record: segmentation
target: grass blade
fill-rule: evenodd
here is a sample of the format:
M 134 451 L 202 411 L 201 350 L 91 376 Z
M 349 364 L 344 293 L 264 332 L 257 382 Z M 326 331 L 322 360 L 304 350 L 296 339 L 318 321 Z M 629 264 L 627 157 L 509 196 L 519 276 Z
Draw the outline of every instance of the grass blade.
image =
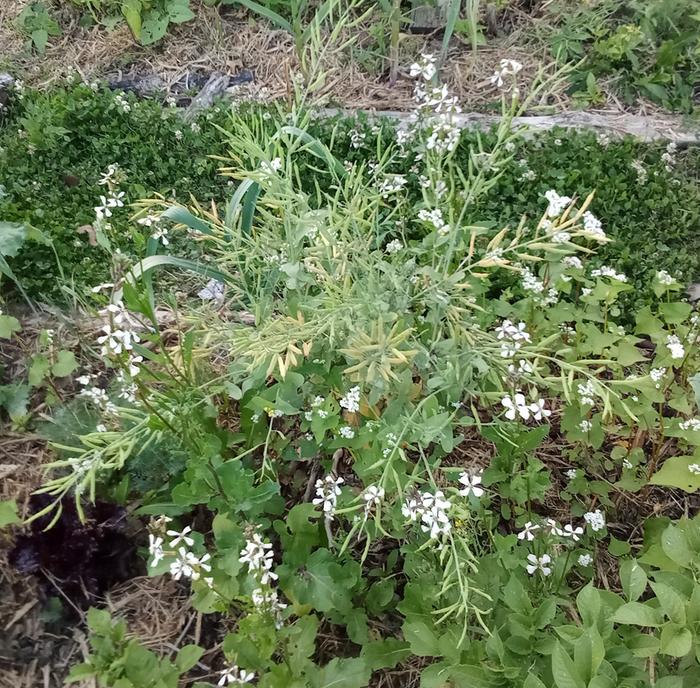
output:
M 293 33 L 293 29 L 291 23 L 274 11 L 252 0 L 235 0 L 236 3 L 242 5 L 265 18 L 278 28 Z M 225 0 L 224 4 L 233 4 L 232 0 Z

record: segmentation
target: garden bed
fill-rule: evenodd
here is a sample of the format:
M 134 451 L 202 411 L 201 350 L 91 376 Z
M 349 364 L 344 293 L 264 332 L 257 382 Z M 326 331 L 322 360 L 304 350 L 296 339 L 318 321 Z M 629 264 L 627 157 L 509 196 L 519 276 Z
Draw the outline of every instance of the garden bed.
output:
M 10 36 L 9 63 L 25 77 L 6 92 L 0 117 L 0 424 L 0 600 L 0 685 L 177 688 L 251 684 L 267 688 L 693 688 L 700 683 L 700 316 L 685 289 L 700 277 L 700 156 L 693 127 L 675 116 L 632 101 L 615 114 L 560 112 L 581 101 L 576 72 L 536 67 L 533 50 L 550 42 L 551 3 L 508 3 L 479 15 L 488 44 L 474 52 L 463 23 L 438 71 L 478 113 L 461 113 L 457 98 L 437 83 L 438 59 L 420 51 L 440 48 L 442 33 L 406 33 L 398 53 L 370 54 L 383 15 L 342 14 L 309 26 L 309 50 L 237 9 L 197 7 L 196 23 L 172 24 L 156 48 L 138 46 L 125 25 L 86 28 L 64 3 L 55 5 L 61 31 L 32 65 Z M 589 9 L 558 16 L 556 28 L 591 49 L 590 69 L 625 39 L 630 61 L 664 26 L 652 6 L 641 16 L 635 3 L 609 15 L 602 0 L 597 35 L 569 33 Z M 668 106 L 688 108 L 692 67 L 680 57 L 664 97 L 653 87 L 656 61 L 644 61 L 645 87 Z M 627 67 L 616 62 L 608 103 L 614 102 Z M 594 100 L 601 81 L 587 79 L 587 97 Z M 325 50 L 353 36 L 352 49 Z M 149 90 L 131 83 L 146 74 Z

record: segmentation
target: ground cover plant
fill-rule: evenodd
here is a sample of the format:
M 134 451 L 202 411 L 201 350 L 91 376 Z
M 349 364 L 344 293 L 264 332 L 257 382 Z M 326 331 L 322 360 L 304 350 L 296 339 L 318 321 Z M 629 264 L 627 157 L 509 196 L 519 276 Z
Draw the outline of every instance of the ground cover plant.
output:
M 221 644 L 179 647 L 170 657 L 158 656 L 129 636 L 125 624 L 99 609 L 89 612 L 92 654 L 71 673 L 75 682 L 94 677 L 104 686 L 240 685 L 317 687 L 381 685 L 398 672 L 400 685 L 574 688 L 632 687 L 690 688 L 700 681 L 700 519 L 696 514 L 700 474 L 698 401 L 699 315 L 683 297 L 683 283 L 657 265 L 642 304 L 622 310 L 619 299 L 635 289 L 618 262 L 601 264 L 594 256 L 613 243 L 594 188 L 578 195 L 560 182 L 533 193 L 536 211 L 514 223 L 485 216 L 508 170 L 516 169 L 518 190 L 539 182 L 536 167 L 519 163 L 523 143 L 511 119 L 529 105 L 517 95 L 518 64 L 504 60 L 495 76 L 503 90 L 503 121 L 491 135 L 466 138 L 453 123 L 459 104 L 435 79 L 435 58 L 426 54 L 411 69 L 416 79 L 416 118 L 404 128 L 332 122 L 320 138 L 303 80 L 297 81 L 293 107 L 227 114 L 220 165 L 227 184 L 214 204 L 156 193 L 126 208 L 121 169 L 113 162 L 103 172 L 92 225 L 97 247 L 113 255 L 112 276 L 91 288 L 88 298 L 103 322 L 76 382 L 81 391 L 69 405 L 91 425 L 54 443 L 57 455 L 33 520 L 58 521 L 67 498 L 79 514 L 96 498 L 122 499 L 149 526 L 142 545 L 151 576 L 169 576 L 191 588 L 191 604 L 205 616 L 221 620 Z M 146 233 L 134 260 L 117 252 L 108 225 L 123 207 L 135 230 Z M 673 148 L 656 170 L 637 164 L 632 172 L 673 186 Z M 596 155 L 613 145 L 585 136 L 581 151 Z M 177 276 L 177 292 L 157 279 L 164 269 Z M 346 139 L 356 155 L 338 156 L 338 142 Z M 334 638 L 332 658 L 321 651 L 327 637 Z
M 15 247 L 7 261 L 29 297 L 54 301 L 67 300 L 65 285 L 78 294 L 108 278 L 107 260 L 95 260 L 96 252 L 105 256 L 90 228 L 106 185 L 99 183 L 109 166 L 118 164 L 122 205 L 110 209 L 111 216 L 103 234 L 126 255 L 137 255 L 144 242 L 144 229 L 130 222 L 129 202 L 157 193 L 185 202 L 191 192 L 203 205 L 224 195 L 228 181 L 218 173 L 215 157 L 226 153 L 226 138 L 217 127 L 227 126 L 229 106 L 221 102 L 191 122 L 184 121 L 177 107 L 108 90 L 101 84 L 74 83 L 46 92 L 25 88 L 21 82 L 0 123 L 0 219 L 37 228 L 46 240 Z M 661 268 L 686 284 L 700 277 L 698 151 L 609 137 L 563 130 L 527 139 L 519 137 L 509 146 L 514 161 L 503 168 L 492 186 L 466 210 L 466 221 L 516 225 L 523 214 L 533 217 L 540 212 L 541 196 L 550 188 L 565 185 L 573 195 L 584 197 L 595 190 L 597 211 L 613 240 L 592 258 L 602 264 L 614 262 L 628 276 L 634 289 L 622 295 L 623 305 L 640 303 L 652 293 L 653 276 Z M 395 137 L 393 125 L 351 119 L 311 120 L 307 132 L 327 144 L 339 160 L 359 163 L 377 158 L 377 150 Z M 391 170 L 406 176 L 406 190 L 414 204 L 422 197 L 421 179 L 408 160 L 397 160 Z M 452 158 L 463 171 L 469 168 L 472 147 L 478 144 L 476 132 L 464 131 Z M 315 184 L 315 159 L 302 150 L 297 161 L 301 182 L 307 191 Z M 270 118 L 260 125 L 267 135 L 274 134 L 274 123 Z M 482 140 L 491 146 L 496 135 L 487 133 Z M 237 106 L 242 116 L 248 111 L 245 105 Z M 190 258 L 195 248 L 183 246 Z

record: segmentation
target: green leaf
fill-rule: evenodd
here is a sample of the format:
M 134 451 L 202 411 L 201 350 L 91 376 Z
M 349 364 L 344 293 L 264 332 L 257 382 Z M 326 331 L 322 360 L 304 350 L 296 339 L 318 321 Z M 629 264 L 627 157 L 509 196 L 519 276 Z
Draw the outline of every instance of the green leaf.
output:
M 600 592 L 594 587 L 592 583 L 588 583 L 578 594 L 576 600 L 576 604 L 582 619 L 586 626 L 592 626 L 596 624 L 600 615 L 601 607 Z
M 311 688 L 364 688 L 369 681 L 371 671 L 365 659 L 360 657 L 348 659 L 344 658 L 336 658 L 314 673 L 309 684 Z
M 660 469 L 653 475 L 649 481 L 651 484 L 678 488 L 690 493 L 696 492 L 700 487 L 700 475 L 688 468 L 693 464 L 698 463 L 697 457 L 689 456 L 674 456 L 666 459 Z
M 686 625 L 686 601 L 678 592 L 668 585 L 658 582 L 651 582 L 650 584 L 655 593 L 664 614 L 672 621 L 678 624 Z
M 346 629 L 349 639 L 353 642 L 359 645 L 363 645 L 367 643 L 369 639 L 368 633 L 367 616 L 364 610 L 356 608 L 345 614 Z
M 680 566 L 685 567 L 689 567 L 693 559 L 689 544 L 682 530 L 671 524 L 663 532 L 661 538 L 661 545 L 664 552 L 670 559 Z
M 629 602 L 619 607 L 615 612 L 613 616 L 613 621 L 617 623 L 633 625 L 655 627 L 661 625 L 660 616 L 656 610 L 645 604 L 637 602 Z
M 675 657 L 682 657 L 686 655 L 691 651 L 693 642 L 693 635 L 689 629 L 675 623 L 668 623 L 662 628 L 660 638 L 660 652 Z
M 623 590 L 628 601 L 633 602 L 638 600 L 641 596 L 646 588 L 647 584 L 647 577 L 645 572 L 635 559 L 627 559 L 622 562 L 620 566 L 620 577 Z
M 0 222 L 0 255 L 11 257 L 15 257 L 27 238 L 27 229 L 24 224 L 12 222 Z
M 407 642 L 391 638 L 387 638 L 378 641 L 370 642 L 364 645 L 361 652 L 361 657 L 365 659 L 372 671 L 384 668 L 393 668 L 411 655 L 411 651 Z
M 96 676 L 96 672 L 90 663 L 82 663 L 71 667 L 71 668 L 68 676 L 64 679 L 65 683 L 71 683 L 85 680 Z
M 587 688 L 584 681 L 570 657 L 558 641 L 552 654 L 552 672 L 555 684 L 557 688 Z
M 136 40 L 140 40 L 141 34 L 141 17 L 142 5 L 141 0 L 123 0 L 121 10 L 129 27 Z
M 168 6 L 168 19 L 173 23 L 182 23 L 193 19 L 195 16 L 189 5 L 189 0 L 171 0 Z
M 594 626 L 589 626 L 574 644 L 574 664 L 580 675 L 582 675 L 586 684 L 594 677 L 605 656 L 605 650 L 602 638 L 597 630 Z
M 178 653 L 175 662 L 179 671 L 183 673 L 195 666 L 201 657 L 205 649 L 194 644 L 190 644 L 182 647 Z
M 273 141 L 284 134 L 293 135 L 304 143 L 304 148 L 316 157 L 326 162 L 339 178 L 343 179 L 347 174 L 345 167 L 330 151 L 327 146 L 318 139 L 312 136 L 306 131 L 294 126 L 288 125 L 280 128 L 277 133 L 273 136 Z
M 691 305 L 687 303 L 677 302 L 671 303 L 659 303 L 659 309 L 665 320 L 668 324 L 679 324 L 685 321 L 690 315 L 692 311 Z
M 94 634 L 101 636 L 108 636 L 110 633 L 112 628 L 111 617 L 108 611 L 92 607 L 88 610 L 87 617 L 87 624 L 90 631 Z
M 5 501 L 0 501 L 0 528 L 19 523 L 21 520 L 17 512 L 17 505 L 15 500 L 9 500 Z
M 411 650 L 416 656 L 440 656 L 440 648 L 438 638 L 434 631 L 428 624 L 423 621 L 417 620 L 410 620 L 403 623 L 403 634 L 405 639 L 409 642 Z
M 48 373 L 51 366 L 47 356 L 43 354 L 37 354 L 32 357 L 28 372 L 28 382 L 31 387 L 36 387 L 42 384 Z
M 65 377 L 69 375 L 78 368 L 78 364 L 72 351 L 62 350 L 58 352 L 56 361 L 52 367 L 52 374 L 56 377 Z
M 531 673 L 529 673 L 523 684 L 523 688 L 547 688 L 546 684 L 541 681 L 538 677 Z
M 14 334 L 22 329 L 19 321 L 15 317 L 7 315 L 0 315 L 0 338 L 10 339 Z
M 166 33 L 169 22 L 167 15 L 159 13 L 155 11 L 151 11 L 143 18 L 139 41 L 143 45 L 151 45 L 164 37 Z
M 44 53 L 48 41 L 49 33 L 44 29 L 37 29 L 31 32 L 31 38 L 37 50 L 40 54 Z

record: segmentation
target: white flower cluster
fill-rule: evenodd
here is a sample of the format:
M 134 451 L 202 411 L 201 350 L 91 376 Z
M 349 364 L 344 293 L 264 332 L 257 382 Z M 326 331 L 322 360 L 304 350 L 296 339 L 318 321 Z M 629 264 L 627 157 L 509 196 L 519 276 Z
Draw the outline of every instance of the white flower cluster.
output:
M 691 464 L 688 466 L 688 470 L 694 475 L 700 475 L 700 464 L 694 463 L 695 464 Z
M 512 86 L 515 87 L 516 76 L 522 69 L 522 64 L 512 59 L 502 59 L 500 62 L 499 67 L 490 78 L 490 83 L 495 85 L 498 89 L 506 87 L 512 79 Z
M 668 335 L 666 341 L 666 347 L 669 349 L 672 359 L 683 359 L 685 355 L 685 350 L 683 345 L 677 335 Z
M 114 178 L 117 174 L 119 170 L 119 166 L 118 163 L 109 164 L 106 170 L 98 181 L 98 185 L 106 185 L 114 182 Z
M 637 176 L 637 182 L 641 185 L 647 184 L 648 176 L 648 172 L 646 168 L 641 160 L 634 160 L 631 164 L 632 169 L 636 172 Z
M 342 438 L 347 439 L 352 439 L 355 437 L 355 433 L 353 429 L 349 426 L 342 426 L 339 430 L 339 434 Z
M 418 105 L 416 116 L 418 120 L 419 128 L 429 132 L 424 148 L 443 154 L 454 150 L 458 146 L 460 135 L 460 129 L 454 122 L 454 115 L 460 113 L 461 109 L 457 103 L 457 98 L 450 95 L 447 86 L 427 88 L 428 82 L 432 80 L 436 73 L 435 58 L 429 54 L 423 54 L 420 61 L 412 65 L 410 73 L 415 78 L 420 80 L 414 90 L 414 95 Z
M 554 190 L 550 190 L 545 193 L 545 197 L 548 202 L 548 205 L 546 213 L 549 218 L 554 218 L 559 217 L 562 213 L 572 202 L 572 198 L 567 196 L 561 196 Z
M 609 266 L 602 266 L 598 268 L 591 271 L 591 277 L 609 277 L 618 281 L 623 282 L 627 282 L 627 277 L 624 273 L 619 273 L 613 268 Z
M 352 413 L 359 412 L 360 390 L 359 386 L 355 386 L 348 391 L 344 397 L 340 399 L 339 403 L 341 407 Z M 315 398 L 319 400 L 319 397 Z
M 283 165 L 281 158 L 275 158 L 271 161 L 262 160 L 260 164 L 260 170 L 265 176 L 270 178 L 275 177 L 277 172 L 281 170 Z
M 398 239 L 391 240 L 393 241 L 388 242 L 385 248 L 385 252 L 390 255 L 391 255 L 400 251 L 403 249 L 403 245 L 402 241 Z
M 664 163 L 666 172 L 672 172 L 675 166 L 676 162 L 677 144 L 674 142 L 670 142 L 667 146 L 665 152 L 662 154 L 661 159 Z
M 421 221 L 432 225 L 439 235 L 444 236 L 448 234 L 450 230 L 449 225 L 443 220 L 442 211 L 438 208 L 430 210 L 426 209 L 419 210 L 418 215 L 418 219 Z
M 124 113 L 130 113 L 131 107 L 126 98 L 121 92 L 115 95 L 114 101 L 118 108 Z
M 423 532 L 429 533 L 430 539 L 436 539 L 440 536 L 449 534 L 451 530 L 451 524 L 448 514 L 451 504 L 445 497 L 442 491 L 437 490 L 434 495 L 428 492 L 421 493 L 407 499 L 402 506 L 402 515 L 414 522 L 420 520 Z
M 249 572 L 255 575 L 261 584 L 265 585 L 269 585 L 272 580 L 276 580 L 279 577 L 271 570 L 274 562 L 274 555 L 272 551 L 272 544 L 268 542 L 264 542 L 259 533 L 255 532 L 249 538 L 246 542 L 246 546 L 240 553 L 239 562 L 243 564 L 247 564 Z
M 586 522 L 591 528 L 594 531 L 600 531 L 605 527 L 606 523 L 605 517 L 603 513 L 598 509 L 594 510 L 596 511 L 584 513 L 583 517 Z
M 323 479 L 318 479 L 315 484 L 316 496 L 311 502 L 316 506 L 321 505 L 326 520 L 331 521 L 335 512 L 338 497 L 341 493 L 340 485 L 344 483 L 343 477 L 335 477 L 329 474 Z
M 660 388 L 661 384 L 660 384 L 667 371 L 667 368 L 663 367 L 661 368 L 652 368 L 650 372 L 650 376 L 652 380 L 656 383 L 655 386 L 658 390 Z
M 580 397 L 580 402 L 585 405 L 593 406 L 595 402 L 594 398 L 596 394 L 595 389 L 591 380 L 589 380 L 582 384 L 578 384 L 577 389 L 578 393 Z
M 153 521 L 150 527 L 152 531 L 149 535 L 149 553 L 152 558 L 150 566 L 155 567 L 166 556 L 174 557 L 169 566 L 169 571 L 175 580 L 179 580 L 184 577 L 193 580 L 202 579 L 210 588 L 213 584 L 213 579 L 203 574 L 211 573 L 210 557 L 208 553 L 198 556 L 188 548 L 194 546 L 194 540 L 190 535 L 193 529 L 188 525 L 181 531 L 164 529 L 172 519 L 163 515 Z M 164 550 L 164 535 L 170 538 L 169 544 L 170 550 Z
M 578 425 L 579 430 L 584 433 L 586 433 L 590 432 L 593 426 L 592 422 L 590 420 L 584 419 Z
M 674 277 L 664 270 L 659 270 L 661 271 L 657 271 L 656 276 L 657 281 L 662 285 L 667 286 L 673 285 L 676 281 Z
M 691 418 L 686 420 L 679 423 L 679 428 L 685 431 L 689 430 L 695 432 L 700 431 L 700 419 L 695 418 Z
M 517 352 L 521 347 L 523 342 L 531 342 L 531 335 L 526 331 L 526 325 L 523 321 L 515 325 L 509 320 L 505 320 L 495 330 L 498 340 L 501 340 L 501 350 L 500 355 L 504 358 L 511 358 L 515 356 Z
M 594 215 L 590 211 L 586 211 L 583 216 L 584 231 L 593 238 L 599 241 L 603 241 L 607 238 L 602 226 L 601 221 Z
M 551 415 L 551 410 L 545 408 L 545 404 L 544 400 L 540 398 L 528 403 L 525 396 L 521 393 L 517 392 L 512 397 L 508 395 L 504 396 L 501 401 L 501 405 L 506 409 L 505 417 L 510 420 L 515 420 L 518 416 L 524 420 L 528 420 L 531 416 L 534 420 L 541 421 Z
M 576 256 L 567 256 L 562 259 L 562 264 L 566 267 L 572 269 L 583 269 L 583 264 L 581 260 Z

